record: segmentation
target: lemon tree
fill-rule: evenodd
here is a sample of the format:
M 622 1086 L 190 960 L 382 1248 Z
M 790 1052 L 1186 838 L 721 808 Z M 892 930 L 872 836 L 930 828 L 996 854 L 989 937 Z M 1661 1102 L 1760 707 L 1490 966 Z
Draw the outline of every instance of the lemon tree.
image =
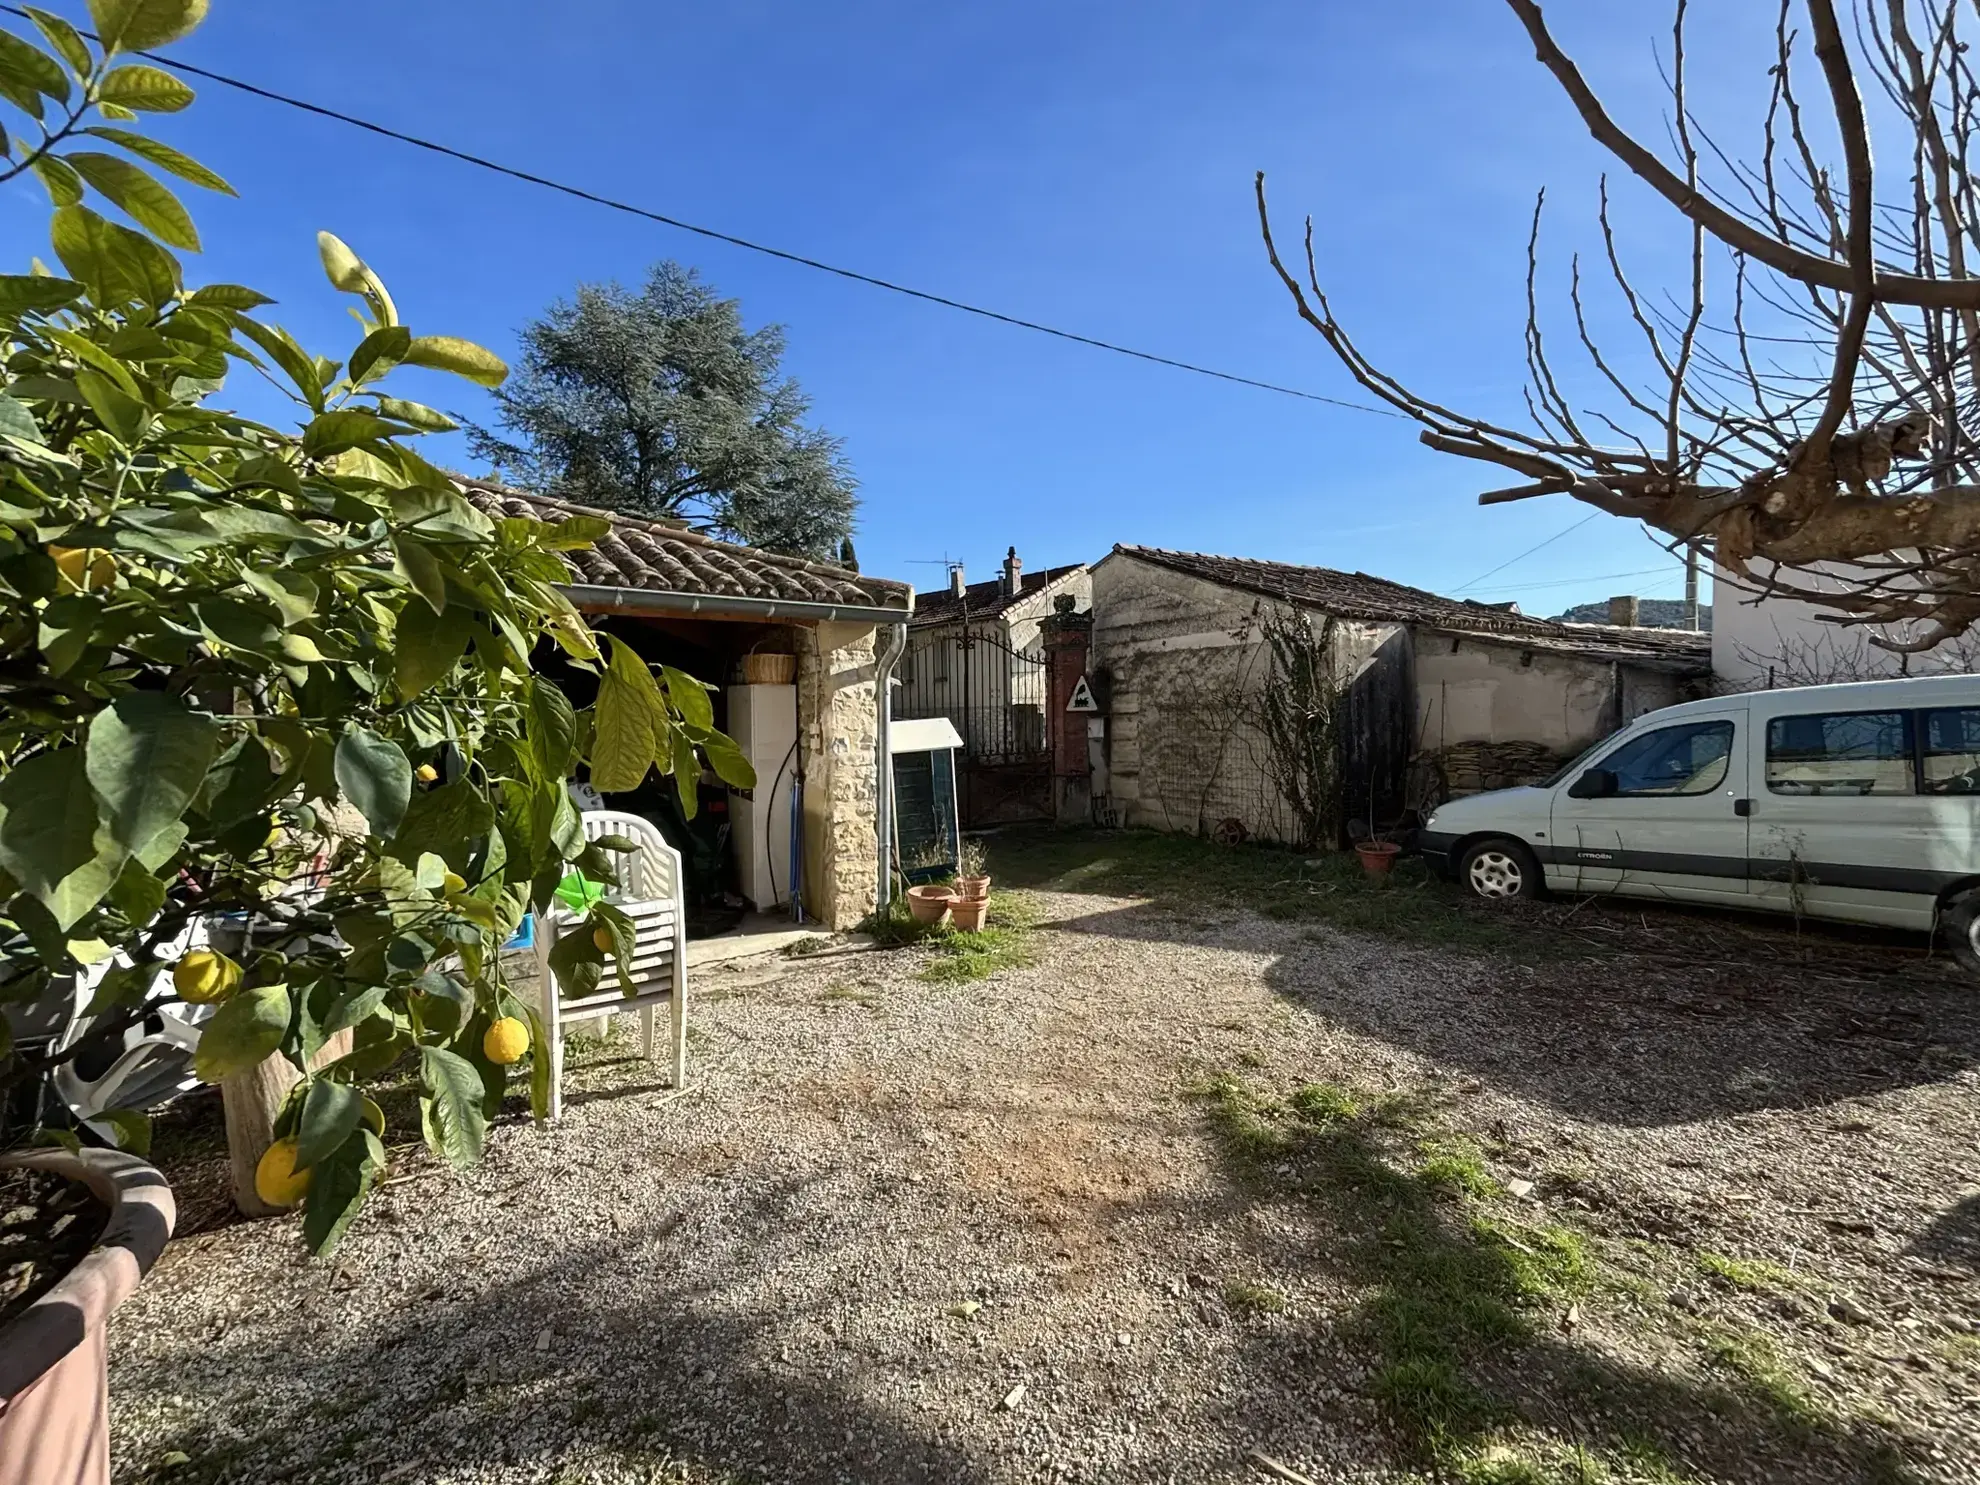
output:
M 499 946 L 572 870 L 610 882 L 617 842 L 587 843 L 564 784 L 581 764 L 605 790 L 672 772 L 690 809 L 702 761 L 739 786 L 754 782 L 734 743 L 714 730 L 705 686 L 598 640 L 562 594 L 565 553 L 601 536 L 603 521 L 488 519 L 413 445 L 454 425 L 441 413 L 386 389 L 396 367 L 428 367 L 492 387 L 505 367 L 484 348 L 409 326 L 377 274 L 335 235 L 317 243 L 331 287 L 351 297 L 359 334 L 342 360 L 314 354 L 262 315 L 268 299 L 238 284 L 188 285 L 181 255 L 200 246 L 190 214 L 162 178 L 227 191 L 215 172 L 127 125 L 193 101 L 183 81 L 129 53 L 179 40 L 204 18 L 206 0 L 89 0 L 92 31 L 34 10 L 31 30 L 0 31 L 1 179 L 33 173 L 51 196 L 50 261 L 0 279 L 0 998 L 0 1095 L 142 1022 L 174 996 L 215 1006 L 196 1053 L 197 1072 L 214 1081 L 278 1055 L 301 1073 L 256 1184 L 304 1207 L 304 1237 L 320 1253 L 339 1241 L 384 1167 L 383 1122 L 362 1088 L 384 1077 L 417 1079 L 428 1144 L 456 1165 L 474 1160 L 515 1068 L 543 1038 L 535 1013 L 504 984 Z M 14 1045 L 12 1012 L 55 995 L 85 966 L 108 964 L 88 1010 L 92 1038 L 59 1052 Z M 602 903 L 556 965 L 567 985 L 595 986 L 607 955 L 630 951 L 630 924 Z M 227 378 L 244 370 L 273 379 L 293 401 L 293 429 L 248 420 L 219 405 Z M 550 645 L 601 676 L 597 704 L 581 712 L 531 670 L 531 654 Z M 200 922 L 245 947 L 174 954 Z M 547 1057 L 528 1058 L 534 1105 L 546 1104 Z M 353 1050 L 318 1067 L 326 1042 L 346 1030 Z M 113 1120 L 141 1147 L 142 1119 Z

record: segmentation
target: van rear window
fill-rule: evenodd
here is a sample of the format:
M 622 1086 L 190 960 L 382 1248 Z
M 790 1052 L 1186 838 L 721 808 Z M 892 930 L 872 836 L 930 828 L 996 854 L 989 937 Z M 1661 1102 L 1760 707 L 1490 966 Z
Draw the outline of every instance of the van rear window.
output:
M 1911 713 L 1881 712 L 1777 717 L 1768 722 L 1766 780 L 1769 792 L 1788 795 L 1886 795 L 1915 793 Z
M 1923 774 L 1925 791 L 1929 793 L 1980 793 L 1980 708 L 1930 710 L 1924 714 Z

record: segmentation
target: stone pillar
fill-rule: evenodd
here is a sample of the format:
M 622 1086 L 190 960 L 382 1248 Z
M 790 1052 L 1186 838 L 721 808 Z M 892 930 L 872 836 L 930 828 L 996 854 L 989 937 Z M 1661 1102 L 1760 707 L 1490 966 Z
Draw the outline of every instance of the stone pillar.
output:
M 1041 621 L 1041 637 L 1047 664 L 1047 734 L 1050 741 L 1054 814 L 1059 824 L 1084 824 L 1090 820 L 1091 761 L 1088 724 L 1101 720 L 1098 712 L 1067 710 L 1076 688 L 1088 669 L 1092 623 L 1092 613 L 1074 613 L 1076 598 L 1064 593 L 1055 599 L 1055 612 Z
M 802 893 L 808 917 L 834 930 L 850 929 L 874 910 L 877 895 L 876 754 L 878 735 L 875 682 L 876 632 L 871 626 L 825 623 L 798 630 L 798 726 L 804 771 L 803 862 Z

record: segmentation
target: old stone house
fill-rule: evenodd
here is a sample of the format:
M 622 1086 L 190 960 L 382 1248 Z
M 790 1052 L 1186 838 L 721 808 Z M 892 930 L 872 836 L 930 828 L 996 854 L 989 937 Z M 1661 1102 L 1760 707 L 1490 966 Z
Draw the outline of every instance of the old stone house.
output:
M 1092 752 L 1091 807 L 1106 822 L 1289 841 L 1302 833 L 1275 779 L 1275 759 L 1260 721 L 1260 700 L 1278 680 L 1264 628 L 1275 614 L 1297 616 L 1342 681 L 1340 751 L 1343 818 L 1389 827 L 1441 793 L 1496 787 L 1533 777 L 1637 715 L 1693 696 L 1709 675 L 1709 638 L 1681 631 L 1563 623 L 1446 597 L 1360 573 L 1119 544 L 1094 567 L 1089 665 L 1104 712 Z
M 834 929 L 848 928 L 872 911 L 886 873 L 888 795 L 886 674 L 902 650 L 914 604 L 913 588 L 829 565 L 714 540 L 676 524 L 588 508 L 470 480 L 463 485 L 470 501 L 491 517 L 524 516 L 553 521 L 581 513 L 609 518 L 613 530 L 590 549 L 566 554 L 572 580 L 563 591 L 597 629 L 620 636 L 650 662 L 670 664 L 715 685 L 716 721 L 751 757 L 759 787 L 745 794 L 722 789 L 704 774 L 704 816 L 694 829 L 694 852 L 721 856 L 713 865 L 731 894 L 766 912 L 800 898 L 808 918 Z M 668 798 L 673 786 L 651 780 L 636 797 L 605 796 L 607 807 L 634 809 L 679 832 Z M 545 651 L 540 663 L 581 706 L 595 695 L 595 681 Z M 754 684 L 743 675 L 745 656 L 792 655 L 788 679 Z

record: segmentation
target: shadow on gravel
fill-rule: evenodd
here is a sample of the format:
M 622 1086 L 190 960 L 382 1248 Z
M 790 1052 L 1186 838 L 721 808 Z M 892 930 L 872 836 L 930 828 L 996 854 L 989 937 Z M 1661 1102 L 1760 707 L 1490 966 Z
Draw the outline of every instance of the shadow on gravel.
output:
M 1435 1105 L 1420 1095 L 1376 1094 L 1311 1084 L 1281 1097 L 1223 1073 L 1196 1090 L 1221 1154 L 1233 1208 L 1297 1209 L 1305 1219 L 1304 1264 L 1361 1297 L 1351 1311 L 1314 1327 L 1257 1328 L 1240 1367 L 1254 1381 L 1276 1377 L 1289 1355 L 1317 1362 L 1338 1347 L 1363 1364 L 1347 1369 L 1354 1388 L 1377 1404 L 1398 1465 L 1473 1485 L 1582 1485 L 1594 1481 L 1681 1485 L 1698 1477 L 1789 1485 L 1891 1485 L 1903 1479 L 1907 1452 L 1925 1453 L 1931 1442 L 1834 1413 L 1762 1334 L 1680 1317 L 1666 1319 L 1665 1332 L 1691 1359 L 1691 1366 L 1651 1370 L 1598 1343 L 1603 1314 L 1617 1303 L 1600 1255 L 1582 1234 L 1546 1222 L 1531 1205 L 1512 1200 L 1483 1170 L 1474 1147 L 1441 1131 Z M 1283 1261 L 1284 1252 L 1260 1238 L 1262 1262 Z M 1256 1427 L 1241 1405 L 1234 1427 Z
M 1980 996 L 1957 967 L 1894 935 L 1810 928 L 1619 901 L 1544 904 L 1479 928 L 1476 905 L 1431 882 L 1374 887 L 1354 875 L 1310 871 L 1286 853 L 1130 832 L 1000 836 L 991 857 L 1000 882 L 1064 892 L 1147 896 L 1148 902 L 1054 922 L 1056 931 L 1254 949 L 1260 934 L 1248 912 L 1307 928 L 1303 940 L 1267 969 L 1267 984 L 1287 999 L 1345 1028 L 1465 1072 L 1581 1119 L 1627 1126 L 1664 1125 L 1771 1108 L 1802 1109 L 1896 1088 L 1940 1082 L 1980 1062 Z
M 766 1333 L 781 1316 L 735 1313 L 718 1290 L 678 1287 L 668 1274 L 666 1244 L 684 1239 L 673 1229 L 573 1247 L 551 1264 L 517 1263 L 514 1275 L 463 1299 L 436 1292 L 337 1326 L 338 1342 L 299 1344 L 271 1366 L 271 1385 L 252 1402 L 201 1393 L 201 1378 L 226 1351 L 224 1341 L 159 1367 L 184 1398 L 185 1429 L 157 1440 L 153 1458 L 118 1457 L 118 1481 L 167 1480 L 172 1485 L 275 1481 L 365 1482 L 471 1478 L 498 1466 L 530 1480 L 667 1479 L 706 1485 L 839 1485 L 848 1480 L 974 1484 L 990 1478 L 976 1461 L 939 1441 L 910 1431 L 830 1379 L 774 1366 L 778 1343 Z M 175 1450 L 190 1461 L 158 1474 L 160 1461 Z
M 1966 1197 L 1937 1216 L 1911 1245 L 1909 1251 L 1922 1258 L 1980 1273 L 1980 1195 Z

